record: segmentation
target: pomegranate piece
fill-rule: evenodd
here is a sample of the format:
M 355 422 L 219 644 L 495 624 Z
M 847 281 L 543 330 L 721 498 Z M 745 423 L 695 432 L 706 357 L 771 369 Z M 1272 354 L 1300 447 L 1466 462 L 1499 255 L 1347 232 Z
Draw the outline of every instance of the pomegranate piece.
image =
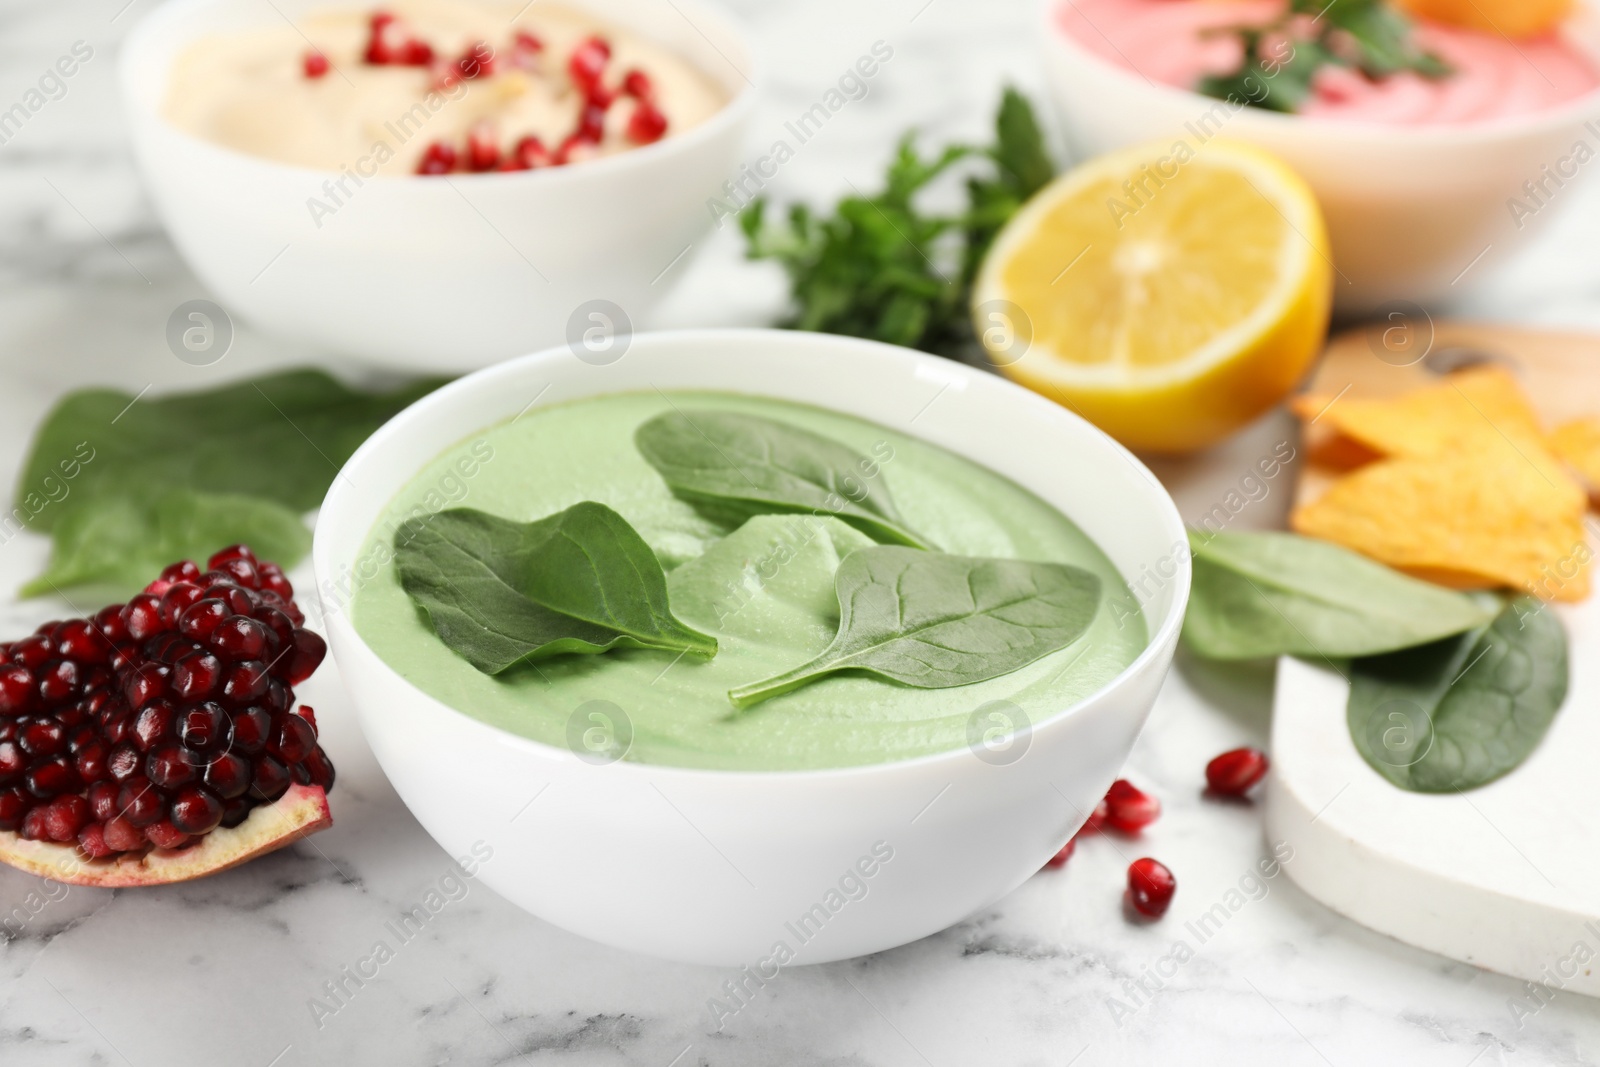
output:
M 171 565 L 138 596 L 85 618 L 50 622 L 28 637 L 0 646 L 0 861 L 61 881 L 89 885 L 139 885 L 184 880 L 224 869 L 330 824 L 325 797 L 335 772 L 318 742 L 316 716 L 310 709 L 296 710 L 293 687 L 308 678 L 326 655 L 325 642 L 299 624 L 303 619 L 280 568 L 257 559 L 245 546 L 233 546 L 212 557 L 204 573 L 191 561 Z M 254 820 L 254 809 L 271 805 L 273 815 Z
M 636 144 L 649 144 L 659 140 L 664 136 L 668 124 L 666 116 L 649 100 L 640 100 L 630 117 L 627 128 L 627 137 Z
M 456 167 L 457 155 L 455 147 L 443 142 L 434 142 L 426 147 L 416 172 L 421 175 L 443 175 L 451 173 Z
M 1269 769 L 1269 757 L 1261 750 L 1250 746 L 1221 753 L 1206 765 L 1206 776 L 1209 789 L 1216 795 L 1237 797 L 1243 796 L 1264 778 Z
M 1125 779 L 1118 779 L 1112 784 L 1105 798 L 1106 811 L 1105 824 L 1123 833 L 1136 834 L 1157 819 L 1161 810 L 1160 802 L 1154 797 L 1140 790 Z
M 1133 909 L 1141 915 L 1152 919 L 1161 917 L 1168 910 L 1176 888 L 1176 879 L 1166 866 L 1151 858 L 1146 857 L 1135 860 L 1128 868 L 1128 899 Z
M 303 71 L 306 78 L 311 79 L 317 79 L 326 75 L 330 67 L 329 61 L 325 55 L 316 51 L 308 51 L 303 58 Z

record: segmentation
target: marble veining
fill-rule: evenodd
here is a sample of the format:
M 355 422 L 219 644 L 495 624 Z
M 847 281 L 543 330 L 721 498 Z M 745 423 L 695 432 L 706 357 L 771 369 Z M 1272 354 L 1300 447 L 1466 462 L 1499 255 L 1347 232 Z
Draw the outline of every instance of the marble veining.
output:
M 864 959 L 785 970 L 717 1030 L 707 1006 L 729 973 L 654 961 L 588 943 L 524 915 L 457 870 L 404 809 L 365 747 L 331 668 L 305 687 L 339 771 L 335 829 L 213 880 L 148 892 L 57 887 L 0 869 L 0 1063 L 8 1067 L 286 1067 L 359 1064 L 790 1065 L 797 1067 L 1180 1064 L 1472 1067 L 1600 1063 L 1600 1003 L 1559 993 L 1535 1014 L 1513 1015 L 1522 984 L 1411 949 L 1348 922 L 1305 897 L 1285 877 L 1249 878 L 1272 850 L 1250 805 L 1219 805 L 1200 798 L 1202 762 L 1225 747 L 1266 741 L 1270 675 L 1219 671 L 1181 656 L 1128 770 L 1162 796 L 1167 814 L 1142 840 L 1087 839 L 1066 869 L 1041 873 L 1001 902 L 924 941 Z M 0 0 L 0 107 L 9 106 L 72 41 L 91 41 L 96 59 L 0 150 L 0 356 L 0 453 L 15 470 L 33 426 L 56 396 L 76 383 L 189 388 L 327 357 L 241 328 L 232 353 L 215 368 L 190 368 L 167 353 L 162 332 L 170 309 L 202 292 L 159 229 L 128 154 L 113 74 L 117 42 L 153 0 Z M 770 83 L 751 139 L 752 159 L 876 40 L 895 49 L 863 100 L 852 102 L 789 159 L 764 191 L 776 199 L 829 200 L 855 185 L 870 189 L 901 130 L 916 125 L 928 143 L 983 137 L 1000 85 L 1012 81 L 1042 99 L 1033 48 L 1034 0 L 737 1 L 765 49 Z M 1456 310 L 1481 318 L 1576 327 L 1600 326 L 1600 200 L 1588 178 L 1565 192 L 1563 223 L 1518 261 L 1485 265 Z M 748 265 L 730 225 L 686 258 L 677 290 L 648 326 L 761 324 L 782 308 L 782 280 L 769 265 Z M 1187 515 L 1202 515 L 1290 425 L 1271 417 L 1203 460 L 1156 465 Z M 1143 853 L 1162 857 L 1181 883 L 1172 911 L 1160 924 L 1130 923 L 1120 905 L 1125 863 Z M 13 589 L 44 563 L 45 543 L 25 533 L 0 545 L 0 588 Z M 70 609 L 59 602 L 0 600 L 0 633 L 17 633 Z M 1280 523 L 1287 490 L 1275 487 L 1239 524 Z M 1202 923 L 1219 901 L 1228 918 Z

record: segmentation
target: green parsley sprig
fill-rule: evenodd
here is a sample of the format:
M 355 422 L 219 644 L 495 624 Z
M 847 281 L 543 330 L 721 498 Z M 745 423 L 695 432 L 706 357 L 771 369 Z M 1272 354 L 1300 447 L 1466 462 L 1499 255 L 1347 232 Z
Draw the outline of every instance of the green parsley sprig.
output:
M 951 356 L 965 355 L 975 346 L 968 309 L 972 281 L 994 236 L 1019 207 L 1056 174 L 1032 107 L 1022 94 L 1007 88 L 995 120 L 995 143 L 984 148 L 956 144 L 925 160 L 909 132 L 900 142 L 880 193 L 843 197 L 830 215 L 821 215 L 803 204 L 792 205 L 784 218 L 768 221 L 764 198 L 751 203 L 740 216 L 749 258 L 775 260 L 787 271 L 791 285 L 791 309 L 782 326 L 863 337 Z M 966 161 L 976 165 L 965 181 L 967 207 L 953 214 L 933 214 L 918 208 L 918 196 L 937 179 Z

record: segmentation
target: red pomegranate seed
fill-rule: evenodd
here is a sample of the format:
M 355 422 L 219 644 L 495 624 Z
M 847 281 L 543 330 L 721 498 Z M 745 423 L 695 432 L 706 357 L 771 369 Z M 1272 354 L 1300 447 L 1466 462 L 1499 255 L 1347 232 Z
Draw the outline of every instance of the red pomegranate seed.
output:
M 269 802 L 276 799 L 286 791 L 290 783 L 288 769 L 276 760 L 267 756 L 262 756 L 256 762 L 255 774 L 248 794 L 255 799 Z
M 298 708 L 293 713 L 308 723 L 314 732 L 318 732 L 318 725 L 314 708 L 308 705 L 302 705 Z
M 29 840 L 49 840 L 47 824 L 48 814 L 48 806 L 38 806 L 29 811 L 23 818 L 20 833 L 23 838 Z
M 164 799 L 151 782 L 142 776 L 135 776 L 123 784 L 118 793 L 118 816 L 136 827 L 148 826 L 161 819 L 164 812 Z
M 12 661 L 32 670 L 36 670 L 44 665 L 54 655 L 47 635 L 58 623 L 51 622 L 40 628 L 42 632 L 17 641 L 12 645 L 10 653 Z
M 268 745 L 268 751 L 286 765 L 296 764 L 307 758 L 316 747 L 316 732 L 308 722 L 296 716 L 286 715 L 276 724 L 277 728 Z
M 291 686 L 302 684 L 318 668 L 326 654 L 326 643 L 320 636 L 310 630 L 298 629 L 294 631 L 293 647 L 276 665 L 275 673 Z
M 570 56 L 568 63 L 568 73 L 574 85 L 586 96 L 590 95 L 599 85 L 611 53 L 610 45 L 602 38 L 590 37 L 579 45 Z
M 1176 881 L 1172 873 L 1166 866 L 1151 858 L 1146 857 L 1134 861 L 1128 868 L 1128 890 L 1130 903 L 1139 914 L 1151 918 L 1159 918 L 1168 910 L 1176 888 Z
M 36 762 L 25 775 L 24 783 L 29 792 L 42 799 L 79 791 L 84 785 L 72 764 L 65 757 L 57 756 L 41 762 Z
M 531 52 L 541 52 L 544 48 L 544 43 L 537 35 L 524 31 L 517 31 L 514 35 L 513 40 L 515 48 Z
M 105 827 L 97 823 L 84 827 L 78 838 L 79 848 L 86 857 L 91 860 L 105 858 L 114 854 L 114 850 L 106 843 L 104 835 Z
M 644 71 L 635 68 L 628 71 L 622 80 L 622 91 L 626 94 L 640 100 L 646 100 L 653 96 L 654 89 L 652 81 Z
M 202 652 L 190 652 L 174 663 L 170 685 L 174 696 L 183 701 L 197 701 L 206 699 L 217 691 L 222 681 L 223 671 L 221 661 L 213 654 Z
M 302 764 L 310 775 L 310 783 L 326 790 L 331 789 L 335 778 L 334 768 L 320 745 Z
M 143 846 L 146 840 L 142 831 L 124 818 L 117 817 L 104 824 L 103 841 L 106 847 L 114 852 L 133 851 Z
M 16 664 L 0 668 L 0 715 L 13 716 L 22 714 L 30 709 L 34 704 L 36 696 L 36 684 L 32 672 L 26 667 Z
M 249 788 L 252 780 L 252 767 L 243 758 L 230 752 L 220 755 L 206 767 L 203 781 L 207 788 L 225 801 L 242 796 Z
M 495 67 L 493 51 L 486 42 L 479 41 L 474 44 L 456 61 L 455 66 L 461 77 L 468 80 L 493 75 Z
M 307 51 L 303 58 L 303 71 L 306 78 L 311 79 L 317 79 L 326 75 L 329 69 L 329 62 L 326 56 L 316 51 Z
M 246 756 L 255 756 L 265 750 L 271 731 L 271 717 L 267 711 L 260 707 L 248 707 L 234 717 L 233 724 L 232 750 Z
M 1222 796 L 1243 796 L 1264 778 L 1269 768 L 1269 758 L 1262 750 L 1251 747 L 1245 747 L 1222 753 L 1210 761 L 1206 767 L 1206 778 L 1211 791 Z
M 443 175 L 451 173 L 456 168 L 457 156 L 455 148 L 443 142 L 435 142 L 427 146 L 417 168 L 417 173 L 421 175 Z
M 104 822 L 117 816 L 121 810 L 118 800 L 120 787 L 112 782 L 98 782 L 90 787 L 87 796 L 92 816 L 96 821 Z
M 83 796 L 72 795 L 58 798 L 42 808 L 45 813 L 45 832 L 48 839 L 61 843 L 67 843 L 75 840 L 83 826 L 89 822 L 90 812 L 89 803 Z
M 250 704 L 266 695 L 269 687 L 269 678 L 266 665 L 258 660 L 245 660 L 228 667 L 222 689 L 222 698 L 233 706 Z
M 221 565 L 232 560 L 243 560 L 254 565 L 260 565 L 260 560 L 248 546 L 243 544 L 234 544 L 218 551 L 210 556 L 207 561 L 207 570 L 221 570 Z
M 19 745 L 15 741 L 9 740 L 0 743 L 0 785 L 9 784 L 25 770 L 28 760 Z
M 261 581 L 261 590 L 275 594 L 282 602 L 288 602 L 292 600 L 294 593 L 293 586 L 285 576 L 281 567 L 273 563 L 258 564 L 258 571 Z
M 577 128 L 572 136 L 576 139 L 597 144 L 603 140 L 605 130 L 606 108 L 591 101 L 585 103 L 580 110 Z
M 223 561 L 214 567 L 207 574 L 226 575 L 236 584 L 246 590 L 258 588 L 259 584 L 259 576 L 256 565 L 251 561 L 237 558 Z
M 654 104 L 646 100 L 640 100 L 629 120 L 627 131 L 630 140 L 638 144 L 650 144 L 662 138 L 667 128 L 667 118 Z
M 177 829 L 171 821 L 164 820 L 147 827 L 144 831 L 146 837 L 151 843 L 160 848 L 171 849 L 180 848 L 189 841 L 189 835 Z
M 501 163 L 501 170 L 525 170 L 548 166 L 553 162 L 552 156 L 537 136 L 529 135 L 519 139 L 512 150 Z
M 481 172 L 495 169 L 500 164 L 500 150 L 493 127 L 487 123 L 481 123 L 474 126 L 468 134 L 466 161 L 467 167 L 470 171 Z
M 29 756 L 52 756 L 66 747 L 66 738 L 64 726 L 56 719 L 49 718 L 32 721 L 23 727 L 19 735 L 20 748 Z
M 1128 835 L 1137 833 L 1157 819 L 1161 810 L 1160 802 L 1154 797 L 1140 790 L 1125 779 L 1118 779 L 1112 784 L 1105 798 L 1106 808 L 1105 824 Z
M 220 824 L 223 813 L 222 803 L 203 788 L 191 787 L 182 791 L 171 804 L 171 823 L 178 830 L 188 835 L 196 836 L 208 833 Z
M 1067 842 L 1046 864 L 1046 868 L 1059 868 L 1065 865 L 1075 851 L 1075 837 L 1067 841 Z

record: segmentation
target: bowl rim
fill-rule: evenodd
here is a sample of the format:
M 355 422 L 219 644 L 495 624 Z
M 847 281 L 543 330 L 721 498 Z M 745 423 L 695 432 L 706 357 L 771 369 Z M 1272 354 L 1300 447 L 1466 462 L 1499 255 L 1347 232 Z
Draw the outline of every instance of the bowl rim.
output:
M 1157 668 L 1157 662 L 1170 656 L 1181 628 L 1192 582 L 1192 561 L 1187 549 L 1187 528 L 1171 495 L 1143 462 L 1122 444 L 1074 412 L 1007 379 L 952 360 L 877 341 L 840 335 L 767 328 L 697 328 L 634 332 L 630 346 L 664 344 L 692 345 L 712 339 L 734 341 L 751 348 L 773 339 L 851 350 L 855 358 L 912 358 L 912 366 L 999 388 L 1021 404 L 1076 425 L 1080 431 L 1101 438 L 1129 465 L 1128 478 L 1147 481 L 1156 510 L 1171 526 L 1176 544 L 1184 545 L 1172 584 L 1172 607 L 1133 660 L 1105 684 L 1027 728 L 1031 740 L 1047 729 L 1061 729 L 1081 711 Z M 529 368 L 572 356 L 563 344 L 514 358 L 467 374 L 426 395 L 390 419 L 355 451 L 336 476 L 319 510 L 311 554 L 320 589 L 320 575 L 337 573 L 325 532 L 355 480 L 347 474 L 375 461 L 391 439 L 405 435 L 409 424 L 418 414 L 485 391 L 494 391 L 503 378 L 517 378 Z M 765 770 L 690 767 L 620 759 L 604 766 L 610 773 L 742 783 L 811 782 L 889 774 L 920 775 L 926 770 L 973 758 L 967 745 L 916 757 L 841 767 Z M 353 624 L 353 599 L 345 609 L 323 617 L 328 631 L 336 627 L 383 671 L 428 707 L 445 711 L 467 729 L 486 729 L 497 741 L 549 762 L 576 763 L 579 757 L 566 748 L 542 742 L 491 724 L 428 694 L 405 678 L 368 644 Z M 438 452 L 451 448 L 455 442 L 445 442 Z M 603 389 L 588 396 L 609 395 Z
M 698 29 L 690 14 L 707 17 L 740 43 L 743 65 L 726 60 L 741 80 L 723 106 L 702 123 L 683 133 L 623 151 L 569 165 L 545 167 L 527 171 L 451 173 L 444 182 L 422 183 L 420 188 L 446 188 L 458 181 L 487 184 L 531 183 L 535 185 L 557 186 L 645 167 L 671 154 L 690 151 L 705 142 L 712 142 L 746 122 L 762 94 L 766 76 L 765 63 L 747 26 L 716 0 L 666 0 L 694 28 Z M 117 77 L 124 106 L 133 118 L 135 131 L 146 122 L 186 147 L 226 165 L 258 168 L 261 172 L 295 178 L 325 178 L 342 176 L 344 170 L 293 164 L 239 150 L 186 131 L 168 120 L 158 103 L 148 107 L 135 68 L 140 55 L 183 26 L 185 20 L 200 9 L 240 3 L 244 0 L 170 0 L 138 21 L 123 42 L 118 54 Z M 377 174 L 362 181 L 403 182 L 425 176 L 406 174 Z M 351 6 L 354 0 L 322 0 L 310 7 L 334 9 Z M 585 0 L 562 0 L 581 9 Z M 719 81 L 710 72 L 699 70 L 702 75 Z
M 1600 86 L 1559 106 L 1525 114 L 1458 123 L 1394 124 L 1339 117 L 1310 118 L 1245 105 L 1236 113 L 1261 131 L 1290 134 L 1305 130 L 1384 148 L 1421 143 L 1423 147 L 1493 145 L 1522 136 L 1552 133 L 1600 116 Z M 1053 49 L 1095 71 L 1102 79 L 1117 83 L 1122 95 L 1142 93 L 1176 104 L 1181 101 L 1227 103 L 1192 90 L 1150 80 L 1085 48 L 1061 25 L 1055 15 L 1064 7 L 1075 7 L 1074 0 L 1040 0 L 1037 10 L 1047 70 L 1060 56 L 1051 54 Z M 1561 27 L 1562 36 L 1572 38 L 1580 22 L 1592 22 L 1596 15 L 1596 0 L 1579 0 L 1576 10 Z M 1596 46 L 1586 49 L 1587 58 L 1600 74 L 1600 34 L 1591 29 L 1590 35 L 1597 38 Z

